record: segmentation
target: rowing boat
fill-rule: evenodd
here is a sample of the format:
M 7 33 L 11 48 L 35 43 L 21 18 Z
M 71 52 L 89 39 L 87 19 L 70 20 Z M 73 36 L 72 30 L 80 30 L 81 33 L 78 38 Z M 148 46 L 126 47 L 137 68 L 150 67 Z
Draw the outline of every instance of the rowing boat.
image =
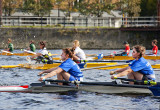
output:
M 131 56 L 103 56 L 103 58 L 101 59 L 106 60 L 133 60 L 135 59 Z M 145 59 L 152 60 L 160 60 L 160 56 L 144 56 Z M 93 57 L 94 60 L 97 60 L 99 58 L 97 57 Z
M 114 82 L 116 81 L 110 82 L 86 82 L 72 81 L 54 80 L 47 80 L 47 81 L 39 83 L 33 83 L 29 85 L 15 86 L 0 86 L 0 92 L 28 92 L 41 93 L 46 92 L 44 93 L 56 92 L 73 91 L 84 91 L 100 93 L 115 94 L 148 94 L 152 94 L 156 96 L 160 96 L 160 90 L 159 85 L 154 86 L 148 85 L 131 85 L 127 83 L 119 83 L 121 84 Z M 65 83 L 62 85 L 58 85 L 57 82 Z
M 24 50 L 24 53 L 13 53 L 8 51 L 2 50 L 1 49 L 2 53 L 0 53 L 0 55 L 13 56 L 11 55 L 20 56 L 31 56 L 36 54 L 36 53 L 28 50 Z M 51 56 L 55 55 L 59 55 L 57 54 L 51 54 Z M 54 59 L 60 60 L 60 58 L 56 58 Z
M 11 55 L 20 56 L 30 56 L 35 54 L 33 52 L 31 53 L 26 52 L 22 53 L 13 53 L 8 51 L 2 50 L 1 49 L 2 53 L 0 53 L 0 55 L 13 56 Z

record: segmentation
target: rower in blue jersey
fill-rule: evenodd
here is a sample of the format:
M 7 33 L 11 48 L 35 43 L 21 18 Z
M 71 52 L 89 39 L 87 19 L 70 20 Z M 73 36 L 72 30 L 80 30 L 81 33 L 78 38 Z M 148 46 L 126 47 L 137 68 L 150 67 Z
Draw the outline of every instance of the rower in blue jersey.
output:
M 143 80 L 143 79 L 147 80 L 151 80 L 155 81 L 155 74 L 153 70 L 153 69 L 150 64 L 147 60 L 143 58 L 143 55 L 145 55 L 145 47 L 137 45 L 133 47 L 132 57 L 136 59 L 132 61 L 130 65 L 129 63 L 129 66 L 125 68 L 119 69 L 115 71 L 111 71 L 110 74 L 111 76 L 112 74 L 111 79 L 116 79 L 114 78 L 121 77 L 127 75 L 129 79 Z M 134 84 L 134 82 L 130 82 L 130 84 Z M 112 75 L 116 73 L 117 73 L 119 74 L 116 75 Z
M 62 50 L 61 59 L 64 62 L 61 65 L 55 68 L 54 68 L 47 70 L 44 71 L 39 73 L 39 75 L 41 75 L 45 73 L 49 73 L 48 74 L 44 76 L 39 79 L 41 81 L 46 79 L 47 78 L 57 75 L 57 79 L 59 80 L 63 80 L 63 79 L 67 81 L 75 81 L 75 80 L 79 81 L 83 81 L 83 75 L 78 65 L 72 60 L 73 56 L 73 54 L 69 48 L 64 49 Z M 59 85 L 62 85 L 62 83 L 59 83 Z

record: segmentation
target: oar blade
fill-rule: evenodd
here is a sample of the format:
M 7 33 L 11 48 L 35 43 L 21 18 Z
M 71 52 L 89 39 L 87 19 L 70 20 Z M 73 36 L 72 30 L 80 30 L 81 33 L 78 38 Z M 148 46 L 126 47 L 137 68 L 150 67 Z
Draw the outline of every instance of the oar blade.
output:
M 149 90 L 152 91 L 153 95 L 156 96 L 160 96 L 160 85 L 158 83 L 157 85 L 149 87 Z

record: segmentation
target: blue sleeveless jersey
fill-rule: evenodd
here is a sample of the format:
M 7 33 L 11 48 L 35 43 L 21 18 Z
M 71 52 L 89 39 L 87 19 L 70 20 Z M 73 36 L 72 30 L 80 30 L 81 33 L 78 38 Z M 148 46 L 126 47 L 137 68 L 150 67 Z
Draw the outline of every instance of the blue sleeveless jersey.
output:
M 70 74 L 71 75 L 75 77 L 83 77 L 83 75 L 80 69 L 80 68 L 72 59 L 68 58 L 67 60 L 62 63 L 59 67 Z
M 141 58 L 137 60 L 133 60 L 130 65 L 129 65 L 131 69 L 135 72 L 139 72 L 145 75 L 150 75 L 154 74 L 154 73 L 153 69 L 148 61 L 142 57 Z

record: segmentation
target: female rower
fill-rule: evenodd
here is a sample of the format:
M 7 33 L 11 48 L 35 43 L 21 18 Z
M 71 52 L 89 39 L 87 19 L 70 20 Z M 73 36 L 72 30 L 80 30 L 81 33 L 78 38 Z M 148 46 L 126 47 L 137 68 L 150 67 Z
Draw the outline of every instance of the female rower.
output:
M 118 54 L 115 54 L 115 56 L 128 56 L 130 51 L 130 47 L 128 42 L 126 41 L 123 43 L 125 47 L 125 49 L 122 53 Z
M 84 52 L 80 47 L 79 41 L 78 40 L 74 40 L 76 41 L 73 41 L 73 46 L 72 50 L 74 51 L 73 58 L 73 60 L 77 61 L 78 60 L 85 60 L 86 58 L 86 56 Z
M 31 52 L 35 52 L 36 48 L 33 40 L 31 40 L 30 43 L 28 50 L 33 51 Z
M 39 79 L 41 81 L 46 79 L 47 78 L 57 75 L 57 79 L 59 80 L 63 80 L 63 79 L 67 81 L 73 81 L 77 80 L 79 81 L 83 81 L 83 75 L 78 65 L 72 60 L 73 56 L 73 54 L 69 48 L 64 49 L 62 50 L 61 59 L 64 62 L 58 67 L 47 70 L 44 71 L 39 73 L 39 75 L 41 75 L 45 73 L 49 73 L 48 74 L 44 76 Z M 59 83 L 59 85 L 62 85 L 62 83 Z
M 155 81 L 155 74 L 153 70 L 153 69 L 148 61 L 143 58 L 143 56 L 145 53 L 145 47 L 137 45 L 133 47 L 132 57 L 136 59 L 134 60 L 133 60 L 129 66 L 125 68 L 119 69 L 115 71 L 111 71 L 110 74 L 111 76 L 112 74 L 111 79 L 116 79 L 114 78 L 121 77 L 127 75 L 129 79 L 130 79 L 142 80 L 144 78 L 146 80 L 151 80 Z M 117 73 L 119 74 L 116 75 L 112 75 L 116 73 Z M 135 84 L 132 82 L 130 82 L 130 84 Z
M 38 53 L 35 54 L 37 55 L 32 56 L 31 59 L 36 59 L 38 61 L 42 61 L 43 63 L 52 64 L 53 64 L 53 61 L 51 56 L 49 56 L 49 53 L 46 48 L 45 42 L 42 41 L 38 44 L 40 45 L 40 49 Z
M 156 39 L 152 41 L 152 45 L 153 47 L 150 55 L 155 56 L 157 55 L 158 49 L 157 44 L 157 40 Z
M 12 45 L 12 41 L 9 37 L 8 39 L 8 46 L 7 51 L 12 52 L 13 52 L 14 48 L 13 43 Z

